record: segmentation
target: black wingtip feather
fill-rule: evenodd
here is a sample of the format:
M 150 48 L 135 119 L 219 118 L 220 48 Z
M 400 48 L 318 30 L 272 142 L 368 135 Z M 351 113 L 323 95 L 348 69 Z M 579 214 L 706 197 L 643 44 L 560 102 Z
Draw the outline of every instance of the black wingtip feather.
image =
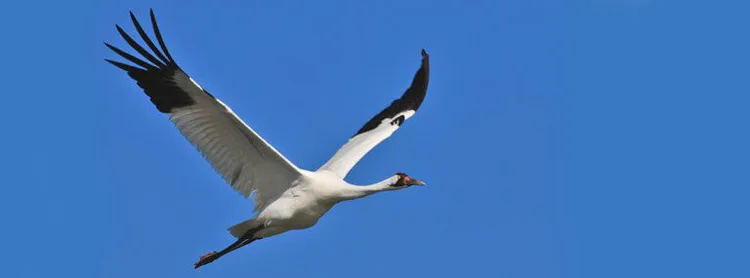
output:
M 104 60 L 117 67 L 128 72 L 135 71 L 145 71 L 145 69 L 140 68 L 132 66 L 126 64 L 111 60 L 107 59 L 104 59 Z
M 118 48 L 111 45 L 105 42 L 104 44 L 110 49 L 118 54 L 124 58 L 144 68 L 149 69 L 155 69 L 156 67 L 143 61 L 136 57 L 123 51 Z
M 425 97 L 429 81 L 429 56 L 423 48 L 421 54 L 423 58 L 420 68 L 417 71 L 410 86 L 399 99 L 394 100 L 391 104 L 367 122 L 354 136 L 358 135 L 376 128 L 380 125 L 384 119 L 392 119 L 390 123 L 392 125 L 401 125 L 405 119 L 403 116 L 393 119 L 395 116 L 402 112 L 410 110 L 417 111 L 421 105 Z
M 151 17 L 154 27 L 154 32 L 162 49 L 167 56 L 166 57 L 159 50 L 145 32 L 136 19 L 132 11 L 130 11 L 131 18 L 138 32 L 149 47 L 159 59 L 152 55 L 143 47 L 138 44 L 118 25 L 116 25 L 117 30 L 128 43 L 133 48 L 142 56 L 156 65 L 155 66 L 143 60 L 119 49 L 106 42 L 103 43 L 110 49 L 135 65 L 131 65 L 107 59 L 105 61 L 127 72 L 128 76 L 134 79 L 158 110 L 163 113 L 170 113 L 175 109 L 193 105 L 195 101 L 188 92 L 189 88 L 180 87 L 174 80 L 177 71 L 181 71 L 167 51 L 164 42 L 158 29 L 152 10 Z
M 137 19 L 131 11 L 130 14 L 131 20 L 136 28 L 137 31 L 141 37 L 156 56 L 165 64 L 169 64 L 170 62 L 159 50 L 155 45 L 153 42 L 145 32 L 144 30 Z
M 118 25 L 115 26 L 117 30 L 130 46 L 149 61 L 154 64 L 158 67 L 163 67 L 167 65 L 155 57 L 149 53 L 142 47 L 137 43 Z
M 409 89 L 405 92 L 403 98 L 408 98 L 412 99 L 412 107 L 416 112 L 421 105 L 426 94 L 429 82 L 429 54 L 422 48 L 422 63 L 420 68 L 415 75 L 411 85 Z
M 160 46 L 161 46 L 162 50 L 170 62 L 174 64 L 175 62 L 174 60 L 167 49 L 164 42 L 159 29 L 158 26 L 153 9 L 150 9 L 150 16 L 152 23 L 155 35 Z

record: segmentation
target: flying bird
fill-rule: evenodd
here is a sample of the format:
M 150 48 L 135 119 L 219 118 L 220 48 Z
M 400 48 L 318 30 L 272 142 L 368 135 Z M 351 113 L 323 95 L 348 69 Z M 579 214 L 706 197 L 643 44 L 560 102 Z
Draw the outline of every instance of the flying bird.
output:
M 205 90 L 180 68 L 168 51 L 158 27 L 154 13 L 150 10 L 152 29 L 159 47 L 148 36 L 131 11 L 130 16 L 137 32 L 153 54 L 139 44 L 117 24 L 116 29 L 124 39 L 142 58 L 136 57 L 105 42 L 105 46 L 133 64 L 128 64 L 106 59 L 111 64 L 125 71 L 145 93 L 158 111 L 168 115 L 170 120 L 187 140 L 192 144 L 231 187 L 246 198 L 253 198 L 255 216 L 228 229 L 237 240 L 221 251 L 204 254 L 194 265 L 195 269 L 212 262 L 224 255 L 257 240 L 280 234 L 290 230 L 304 229 L 315 225 L 322 216 L 339 202 L 361 198 L 378 192 L 398 190 L 425 183 L 400 172 L 372 185 L 354 185 L 345 181 L 347 174 L 363 156 L 384 140 L 391 136 L 403 123 L 414 115 L 422 103 L 427 91 L 429 76 L 429 56 L 423 48 L 421 66 L 417 71 L 410 86 L 401 96 L 367 122 L 323 165 L 315 171 L 298 168 L 267 142 L 233 112 L 230 108 Z

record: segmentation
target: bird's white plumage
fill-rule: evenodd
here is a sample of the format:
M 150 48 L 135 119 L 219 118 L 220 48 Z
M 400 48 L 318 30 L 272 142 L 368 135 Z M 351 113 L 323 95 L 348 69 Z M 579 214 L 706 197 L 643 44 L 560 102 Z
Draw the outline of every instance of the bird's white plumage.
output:
M 170 119 L 190 143 L 194 145 L 226 182 L 245 197 L 255 193 L 254 202 L 257 210 L 261 210 L 279 196 L 300 177 L 299 170 L 238 117 L 225 105 L 220 101 L 205 94 L 198 84 L 182 72 L 178 70 L 175 74 L 174 79 L 178 86 L 185 89 L 196 101 L 194 105 L 176 109 L 170 114 Z
M 408 110 L 397 114 L 392 117 L 384 118 L 376 128 L 366 132 L 357 135 L 351 138 L 336 152 L 332 158 L 319 168 L 321 170 L 333 172 L 341 178 L 345 178 L 348 173 L 358 162 L 365 155 L 381 142 L 391 136 L 400 126 L 391 122 L 395 119 L 403 115 L 405 120 L 416 114 L 414 110 Z

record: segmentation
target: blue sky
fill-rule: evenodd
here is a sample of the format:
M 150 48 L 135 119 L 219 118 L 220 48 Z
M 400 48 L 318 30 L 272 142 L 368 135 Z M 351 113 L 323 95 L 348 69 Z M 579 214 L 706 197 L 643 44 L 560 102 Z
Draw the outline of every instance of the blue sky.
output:
M 313 1 L 300 2 L 238 1 L 219 3 L 208 1 L 88 1 L 10 4 L 0 22 L 6 28 L 2 71 L 4 89 L 3 192 L 0 196 L 2 277 L 297 277 L 699 277 L 749 277 L 748 175 L 750 43 L 748 33 L 750 4 L 739 1 L 587 0 L 562 1 L 508 0 L 503 1 Z M 103 40 L 127 48 L 113 26 L 118 23 L 134 35 L 127 12 L 132 9 L 143 22 L 153 7 L 172 55 L 201 85 L 223 101 L 299 167 L 314 169 L 327 160 L 345 140 L 407 87 L 418 65 L 421 47 L 431 52 L 431 84 L 421 111 L 355 167 L 348 180 L 362 184 L 380 180 L 401 170 L 429 182 L 429 186 L 388 193 L 338 205 L 313 228 L 257 242 L 194 272 L 192 265 L 198 256 L 232 242 L 225 228 L 251 216 L 252 204 L 229 189 L 125 74 L 102 60 L 117 57 L 103 46 Z

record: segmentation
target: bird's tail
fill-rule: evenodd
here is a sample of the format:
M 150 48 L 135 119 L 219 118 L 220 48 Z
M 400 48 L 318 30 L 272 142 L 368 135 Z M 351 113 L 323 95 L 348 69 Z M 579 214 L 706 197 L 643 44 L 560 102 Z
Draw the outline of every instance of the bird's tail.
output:
M 244 234 L 246 232 L 252 228 L 256 227 L 257 225 L 255 219 L 250 219 L 245 221 L 244 221 L 233 226 L 228 229 L 229 233 L 236 238 L 238 238 Z

